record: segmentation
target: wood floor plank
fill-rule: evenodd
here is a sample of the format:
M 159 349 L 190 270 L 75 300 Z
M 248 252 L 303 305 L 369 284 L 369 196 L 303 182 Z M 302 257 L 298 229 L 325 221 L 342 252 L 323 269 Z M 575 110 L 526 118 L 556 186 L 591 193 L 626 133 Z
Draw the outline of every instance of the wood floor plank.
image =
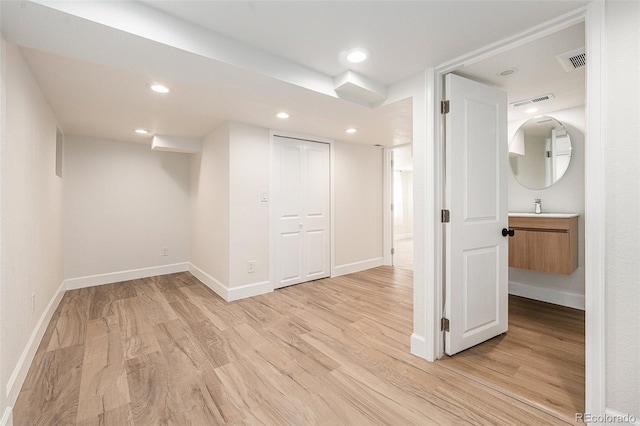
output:
M 175 424 L 187 424 L 188 420 L 185 414 L 185 409 L 174 385 L 171 380 L 171 369 L 162 355 L 157 352 L 125 361 L 129 391 L 131 401 L 130 405 L 134 423 L 140 425 Z
M 92 419 L 98 420 L 105 417 L 107 412 L 128 405 L 130 401 L 126 373 L 124 365 L 122 342 L 119 328 L 115 326 L 109 327 L 109 321 L 93 320 L 107 325 L 107 333 L 97 332 L 87 339 L 84 352 L 77 418 L 79 422 Z M 95 325 L 87 327 L 94 330 L 98 329 Z M 113 316 L 109 320 L 113 322 Z
M 67 292 L 52 318 L 26 378 L 14 410 L 14 423 L 19 426 L 40 424 L 123 425 L 303 424 L 334 425 L 404 424 L 549 425 L 573 423 L 573 414 L 584 410 L 584 314 L 520 298 L 510 298 L 510 332 L 455 356 L 431 363 L 409 354 L 413 316 L 411 271 L 382 267 L 369 271 L 292 286 L 268 294 L 228 303 L 187 273 L 171 274 Z
M 14 425 L 71 425 L 76 423 L 84 349 L 83 345 L 75 345 L 61 348 L 44 353 L 39 364 L 35 367 L 34 378 L 30 381 L 36 385 L 26 393 L 21 392 L 14 408 Z
M 71 346 L 83 345 L 84 341 L 86 329 L 86 325 L 89 317 L 89 302 L 91 297 L 89 289 L 80 289 L 66 292 L 61 303 L 61 309 L 56 322 L 47 350 L 51 351 Z

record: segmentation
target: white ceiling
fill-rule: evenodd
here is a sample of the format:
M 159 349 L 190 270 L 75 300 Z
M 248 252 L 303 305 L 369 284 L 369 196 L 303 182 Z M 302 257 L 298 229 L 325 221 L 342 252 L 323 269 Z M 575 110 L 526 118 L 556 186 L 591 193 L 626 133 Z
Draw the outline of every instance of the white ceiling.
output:
M 379 85 L 389 86 L 420 71 L 512 35 L 584 5 L 587 1 L 546 1 L 543 8 L 537 1 L 359 2 L 186 1 L 140 2 L 6 2 L 2 2 L 2 34 L 8 41 L 23 46 L 23 54 L 66 133 L 148 143 L 149 139 L 133 134 L 132 128 L 144 127 L 159 134 L 202 137 L 225 121 L 238 121 L 276 129 L 362 143 L 390 145 L 412 141 L 412 106 L 410 98 L 378 109 L 337 98 L 332 79 L 348 69 L 339 59 L 340 51 L 360 45 L 374 52 L 369 62 L 350 67 Z M 565 82 L 546 90 L 534 86 L 549 80 L 523 77 L 537 74 L 524 71 L 533 65 L 507 58 L 464 70 L 494 84 L 503 84 L 489 79 L 493 68 L 508 63 L 521 69 L 508 88 L 511 94 L 549 92 L 560 94 Z M 148 91 L 148 84 L 160 80 L 173 90 L 165 97 Z M 276 111 L 287 110 L 292 117 L 284 122 L 274 117 Z M 348 126 L 360 129 L 354 136 L 343 133 Z M 548 66 L 546 61 L 532 64 L 541 69 Z
M 460 69 L 454 73 L 507 90 L 509 103 L 531 98 L 550 93 L 554 95 L 554 99 L 526 106 L 508 109 L 509 121 L 517 120 L 583 105 L 585 101 L 585 67 L 566 72 L 556 56 L 585 46 L 584 22 L 529 43 L 516 49 L 500 54 Z M 507 76 L 500 76 L 500 72 L 507 69 L 517 69 L 517 72 Z M 535 107 L 538 111 L 531 113 L 524 112 L 530 107 Z

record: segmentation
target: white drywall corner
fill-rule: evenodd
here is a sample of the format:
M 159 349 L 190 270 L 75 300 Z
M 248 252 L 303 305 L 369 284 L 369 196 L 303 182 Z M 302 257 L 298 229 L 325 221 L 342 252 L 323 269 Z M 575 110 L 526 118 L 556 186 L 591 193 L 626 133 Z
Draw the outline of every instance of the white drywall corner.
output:
M 178 136 L 154 135 L 151 148 L 152 150 L 185 153 L 191 154 L 201 152 L 202 150 L 202 141 L 201 139 Z

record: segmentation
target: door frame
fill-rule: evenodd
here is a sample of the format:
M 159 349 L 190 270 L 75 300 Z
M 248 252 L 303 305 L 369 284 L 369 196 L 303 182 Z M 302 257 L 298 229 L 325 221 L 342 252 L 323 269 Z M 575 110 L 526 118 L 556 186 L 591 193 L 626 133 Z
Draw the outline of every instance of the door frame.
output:
M 329 144 L 330 150 L 329 172 L 330 178 L 330 201 L 330 217 L 329 221 L 330 233 L 330 262 L 329 269 L 330 277 L 335 276 L 335 229 L 334 225 L 335 221 L 334 178 L 334 140 L 320 137 L 284 131 L 269 129 L 269 182 L 268 197 L 269 205 L 268 209 L 269 213 L 269 280 L 272 290 L 275 290 L 275 284 L 276 256 L 274 255 L 276 250 L 277 227 L 275 226 L 276 220 L 276 212 L 273 204 L 271 195 L 274 191 L 272 175 L 273 169 L 272 164 L 274 153 L 274 137 L 277 136 L 318 143 L 324 143 Z
M 393 266 L 393 256 L 391 253 L 395 237 L 393 224 L 394 218 L 391 208 L 394 199 L 393 184 L 393 150 L 410 147 L 413 151 L 413 142 L 388 147 L 384 147 L 383 156 L 383 264 L 389 266 Z
M 443 98 L 443 76 L 467 64 L 477 62 L 582 22 L 585 26 L 586 53 L 589 59 L 586 66 L 587 78 L 586 84 L 585 185 L 585 359 L 585 412 L 605 414 L 605 338 L 604 334 L 605 316 L 605 287 L 604 230 L 605 226 L 604 155 L 605 84 L 604 79 L 605 37 L 605 1 L 593 1 L 587 5 L 509 38 L 502 40 L 438 66 L 426 76 L 426 92 L 434 95 L 427 98 L 427 108 L 431 110 L 427 115 L 427 145 L 433 145 L 433 164 L 426 164 L 427 168 L 433 166 L 433 188 L 427 188 L 427 203 L 433 206 L 432 214 L 427 215 L 426 227 L 435 230 L 433 243 L 436 247 L 433 256 L 427 256 L 427 268 L 433 268 L 434 285 L 427 285 L 424 300 L 424 306 L 414 306 L 414 310 L 434 313 L 426 316 L 426 327 L 423 346 L 419 355 L 431 361 L 443 356 L 443 337 L 438 319 L 442 317 L 443 307 L 443 238 L 439 215 L 443 205 L 444 183 L 444 148 L 442 119 L 440 113 L 440 102 Z M 414 285 L 425 285 L 417 280 Z

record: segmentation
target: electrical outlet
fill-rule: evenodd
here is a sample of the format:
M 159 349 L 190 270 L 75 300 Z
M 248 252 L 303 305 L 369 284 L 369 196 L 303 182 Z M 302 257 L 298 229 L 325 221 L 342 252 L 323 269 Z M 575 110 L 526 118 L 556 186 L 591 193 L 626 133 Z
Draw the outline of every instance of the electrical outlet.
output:
M 166 247 L 162 247 L 161 250 L 161 255 L 164 256 L 168 256 L 168 248 Z
M 31 302 L 32 314 L 35 310 L 36 301 L 36 297 L 35 293 L 32 293 Z
M 255 261 L 249 261 L 248 264 L 248 273 L 254 273 L 255 271 Z

